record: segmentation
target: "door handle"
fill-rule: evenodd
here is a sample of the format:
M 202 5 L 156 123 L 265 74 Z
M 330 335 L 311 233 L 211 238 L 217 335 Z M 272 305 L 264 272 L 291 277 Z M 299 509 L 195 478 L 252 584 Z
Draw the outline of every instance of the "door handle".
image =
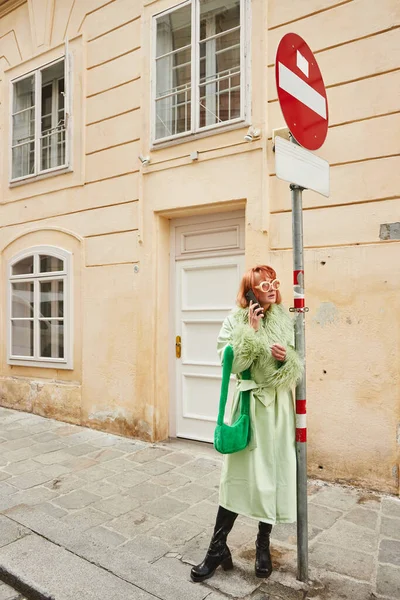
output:
M 176 358 L 181 358 L 181 336 L 176 336 L 176 341 L 175 345 L 176 353 Z

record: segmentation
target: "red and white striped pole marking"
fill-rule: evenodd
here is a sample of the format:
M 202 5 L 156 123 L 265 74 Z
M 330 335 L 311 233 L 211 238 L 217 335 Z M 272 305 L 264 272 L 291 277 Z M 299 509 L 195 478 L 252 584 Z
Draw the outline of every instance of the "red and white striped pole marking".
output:
M 296 400 L 296 442 L 306 442 L 307 440 L 306 412 L 306 399 Z
M 307 442 L 306 410 L 306 398 L 304 397 L 298 398 L 296 393 L 296 442 Z M 294 286 L 294 312 L 298 313 L 302 313 L 306 312 L 305 304 L 304 285 L 304 270 L 294 270 L 294 278 L 293 282 Z M 304 354 L 302 358 L 304 359 Z

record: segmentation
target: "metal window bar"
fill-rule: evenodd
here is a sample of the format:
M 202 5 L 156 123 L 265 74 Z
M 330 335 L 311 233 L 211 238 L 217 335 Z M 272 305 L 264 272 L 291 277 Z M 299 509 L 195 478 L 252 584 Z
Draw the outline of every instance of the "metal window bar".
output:
M 175 50 L 173 50 L 157 57 L 156 58 L 155 60 L 157 61 L 162 59 L 168 57 L 172 56 L 180 52 L 182 52 L 186 50 L 191 49 L 191 44 L 184 46 Z
M 34 142 L 34 136 L 28 136 L 30 137 L 22 138 L 22 139 L 19 143 L 12 145 L 12 149 L 22 146 L 27 145 Z
M 171 70 L 172 74 L 176 77 L 179 76 L 179 70 L 182 69 L 186 68 L 191 66 L 191 61 L 171 66 Z M 190 85 L 190 81 L 188 80 L 183 82 L 179 85 Z
M 218 56 L 227 52 L 238 48 L 240 49 L 240 42 L 238 43 L 225 48 L 223 48 L 219 50 L 215 50 L 215 55 Z M 201 56 L 200 59 L 200 61 L 204 61 L 206 60 L 206 56 Z
M 11 317 L 11 321 L 32 321 L 35 319 L 32 317 Z
M 218 78 L 216 82 L 215 95 L 217 100 L 216 103 L 216 109 L 218 122 L 222 122 L 222 120 L 220 117 L 220 104 L 219 100 L 220 92 L 220 79 Z M 207 86 L 205 90 L 206 92 L 207 88 Z
M 188 99 L 188 94 L 186 89 L 185 94 L 185 102 L 186 106 L 185 115 L 185 131 L 189 130 L 188 129 L 188 111 L 187 109 L 189 104 Z
M 180 85 L 170 89 L 172 90 L 167 92 L 166 92 L 156 98 L 156 102 L 165 99 L 169 97 L 174 96 L 178 93 L 183 93 L 186 89 L 189 90 L 191 89 L 191 85 L 190 83 L 186 83 Z
M 179 132 L 177 131 L 178 119 L 178 111 L 181 106 L 185 106 L 185 132 L 188 128 L 189 106 L 191 102 L 191 99 L 189 99 L 189 92 L 191 92 L 191 87 L 186 84 L 177 87 L 174 92 L 170 92 L 162 97 L 156 99 L 156 103 L 166 98 L 172 97 L 174 99 L 171 108 L 172 114 L 174 114 L 175 118 L 173 125 L 174 134 L 159 114 L 156 114 L 157 120 L 162 124 L 169 135 L 175 135 Z M 184 101 L 178 101 L 178 96 L 184 94 Z
M 228 70 L 228 74 L 221 76 L 218 75 L 220 74 L 216 74 L 213 79 L 209 80 L 207 80 L 203 79 L 200 83 L 200 87 L 206 87 L 210 85 L 212 83 L 221 82 L 226 80 L 230 80 L 234 77 L 240 76 L 240 70 L 238 71 L 235 69 L 230 69 Z M 239 88 L 240 88 L 240 84 L 238 86 L 234 86 L 232 87 Z M 231 86 L 225 90 L 223 90 L 223 92 L 228 90 Z
M 185 115 L 185 129 L 187 132 L 188 124 L 188 108 L 191 101 L 189 98 L 189 92 L 191 92 L 191 87 L 185 84 L 174 89 L 176 90 L 167 94 L 166 94 L 161 97 L 156 99 L 156 103 L 167 98 L 173 98 L 173 102 L 171 106 L 171 111 L 175 118 L 173 126 L 174 132 L 175 136 L 177 134 L 178 114 L 178 109 L 182 106 L 186 106 Z M 169 134 L 169 135 L 173 135 L 173 133 L 159 114 L 156 114 L 157 119 L 164 127 Z M 184 100 L 179 102 L 178 96 L 184 94 Z
M 231 118 L 232 109 L 231 104 L 231 95 L 233 91 L 240 90 L 240 85 L 233 86 L 229 83 L 228 88 L 221 91 L 220 88 L 220 82 L 229 79 L 230 83 L 232 78 L 240 74 L 240 70 L 237 72 L 230 73 L 221 77 L 217 77 L 214 79 L 201 84 L 204 89 L 206 98 L 207 92 L 206 87 L 211 83 L 216 83 L 217 87 L 216 96 L 219 98 L 221 95 L 228 94 L 228 113 L 229 121 Z M 220 116 L 220 102 L 217 103 L 217 114 L 213 113 L 207 107 L 200 99 L 200 107 L 207 111 L 209 113 L 213 115 L 217 122 L 223 122 Z M 232 71 L 232 69 L 224 71 Z
M 181 68 L 191 65 L 191 61 L 187 61 L 189 62 L 178 64 L 180 65 L 173 65 L 172 67 L 172 71 L 175 71 Z
M 241 26 L 239 25 L 237 26 L 232 28 L 228 30 L 214 34 L 206 38 L 201 39 L 199 42 L 200 44 L 215 39 L 220 38 L 234 32 L 239 30 L 240 31 Z
M 28 107 L 12 113 L 12 115 L 13 117 L 24 113 L 25 112 L 33 110 L 35 106 L 33 105 Z
M 236 70 L 239 74 L 241 68 L 239 64 L 238 65 L 232 66 L 222 70 L 218 71 L 217 71 L 211 76 L 221 78 L 225 76 L 226 75 L 233 74 Z M 206 80 L 207 76 L 205 74 L 200 81 L 203 82 Z
M 230 47 L 220 49 L 215 51 L 215 55 L 218 56 L 231 50 L 238 48 L 240 49 L 240 41 L 239 43 L 229 46 Z
M 230 92 L 240 90 L 240 85 L 235 85 L 237 86 L 232 86 L 215 93 L 216 96 L 226 94 Z M 204 85 L 201 87 L 206 87 L 206 85 Z M 203 99 L 206 96 L 202 96 Z
M 241 74 L 240 67 L 238 71 L 236 66 L 235 68 L 228 69 L 222 72 L 221 73 L 228 73 L 225 75 L 221 75 L 218 73 L 214 75 L 213 74 L 213 79 L 208 79 L 205 77 L 200 80 L 200 86 L 204 85 L 208 85 L 212 83 L 214 83 L 218 81 L 222 81 L 226 79 L 230 79 L 235 76 L 237 76 Z
M 219 56 L 223 54 L 232 50 L 239 49 L 239 51 L 241 47 L 241 43 L 239 40 L 239 42 L 231 45 L 225 48 L 219 49 L 221 50 L 215 50 L 214 53 L 215 56 Z M 217 36 L 211 36 L 205 40 L 201 40 L 200 45 L 204 44 L 210 40 L 215 39 L 213 38 Z M 207 57 L 205 54 L 204 56 L 200 56 L 199 61 L 200 59 L 200 63 L 206 61 Z M 226 33 L 226 32 L 221 33 L 223 34 L 215 34 L 219 37 L 220 37 Z M 236 68 L 240 68 L 240 64 Z
M 175 136 L 177 132 L 177 124 L 178 110 L 176 98 L 177 98 L 175 95 L 175 101 L 173 105 L 174 122 L 174 126 Z
M 42 152 L 45 151 L 45 159 L 42 154 L 42 170 L 48 169 L 52 167 L 51 162 L 52 140 L 52 136 L 59 134 L 62 134 L 64 139 L 61 143 L 64 144 L 65 146 L 65 133 L 66 129 L 64 120 L 60 120 L 58 124 L 54 127 L 50 129 L 45 130 L 40 137 L 41 143 L 41 148 Z M 57 146 L 59 146 L 60 142 L 57 142 Z
M 209 109 L 208 110 L 207 106 L 200 101 L 199 103 L 201 108 L 204 108 L 208 113 L 212 114 L 217 121 L 221 123 L 222 121 L 218 116 Z
M 38 320 L 41 321 L 49 321 L 53 320 L 58 321 L 63 321 L 64 319 L 64 317 L 38 317 Z M 28 320 L 30 319 L 25 319 Z

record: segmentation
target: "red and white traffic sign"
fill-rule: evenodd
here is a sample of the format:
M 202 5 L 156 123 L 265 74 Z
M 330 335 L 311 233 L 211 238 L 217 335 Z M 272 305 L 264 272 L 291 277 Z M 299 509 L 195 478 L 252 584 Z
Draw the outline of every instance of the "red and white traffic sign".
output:
M 278 47 L 276 57 L 275 72 L 278 97 L 281 109 L 287 125 L 295 140 L 302 146 L 310 150 L 315 150 L 321 147 L 326 138 L 328 127 L 328 106 L 325 87 L 319 67 L 311 50 L 304 40 L 298 35 L 293 33 L 288 33 L 281 40 Z

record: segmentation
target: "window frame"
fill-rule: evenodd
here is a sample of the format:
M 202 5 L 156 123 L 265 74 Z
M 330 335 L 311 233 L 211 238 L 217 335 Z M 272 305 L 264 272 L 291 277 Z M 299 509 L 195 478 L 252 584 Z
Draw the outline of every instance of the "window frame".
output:
M 73 370 L 73 306 L 72 283 L 72 254 L 61 248 L 48 245 L 30 247 L 16 254 L 8 261 L 7 272 L 7 364 L 15 366 L 26 366 L 57 369 Z M 64 327 L 64 358 L 58 358 L 40 357 L 40 349 L 39 308 L 40 302 L 39 283 L 48 280 L 63 280 L 64 286 L 63 291 L 64 313 L 63 319 Z M 12 355 L 12 284 L 17 282 L 24 283 L 34 282 L 33 301 L 33 318 L 34 328 L 33 341 L 34 357 Z M 48 273 L 40 273 L 38 268 L 39 262 L 39 255 L 47 255 L 64 261 L 64 270 Z M 34 272 L 30 274 L 12 275 L 12 268 L 16 263 L 33 255 Z
M 200 127 L 199 95 L 200 81 L 200 67 L 199 63 L 200 53 L 200 0 L 186 0 L 166 10 L 152 16 L 151 53 L 151 148 L 177 143 L 223 131 L 237 128 L 250 123 L 251 100 L 250 71 L 250 54 L 251 5 L 250 0 L 240 0 L 240 59 L 241 63 L 240 74 L 240 117 L 223 122 Z M 175 11 L 188 5 L 192 5 L 191 19 L 191 129 L 188 131 L 156 139 L 156 58 L 157 36 L 157 20 Z
M 40 86 L 41 91 L 41 95 L 44 87 L 51 84 L 52 88 L 51 92 L 52 100 L 51 108 L 52 108 L 51 114 L 45 116 L 51 116 L 51 129 L 56 129 L 54 123 L 58 123 L 58 114 L 60 110 L 58 102 L 59 100 L 59 88 L 62 77 L 56 77 L 45 84 Z M 66 149 L 67 138 L 66 133 L 67 133 L 66 128 L 67 123 L 65 118 L 66 114 L 65 91 L 65 66 L 64 69 L 64 119 L 65 151 Z M 50 167 L 49 169 L 41 170 L 40 174 L 46 173 L 55 169 L 65 168 L 68 164 L 66 152 L 65 153 L 65 163 L 56 167 Z M 58 144 L 57 140 L 54 145 L 54 140 L 50 140 L 50 149 L 51 147 Z M 38 160 L 39 166 L 42 159 L 40 152 Z M 43 140 L 43 132 L 40 130 L 41 139 Z M 41 121 L 44 117 L 42 111 L 41 113 Z M 43 152 L 43 145 L 41 149 Z
M 71 171 L 72 128 L 71 109 L 71 92 L 72 88 L 70 80 L 71 76 L 71 67 L 67 44 L 66 49 L 64 54 L 58 58 L 53 60 L 10 80 L 9 99 L 9 186 L 13 185 Z M 42 71 L 64 61 L 64 104 L 65 126 L 65 159 L 64 164 L 44 170 L 40 170 L 41 158 L 40 145 L 41 139 L 42 87 Z M 35 75 L 35 104 L 34 106 L 35 114 L 34 159 L 34 173 L 12 178 L 13 169 L 12 154 L 13 146 L 13 118 L 14 96 L 15 84 L 31 76 Z

